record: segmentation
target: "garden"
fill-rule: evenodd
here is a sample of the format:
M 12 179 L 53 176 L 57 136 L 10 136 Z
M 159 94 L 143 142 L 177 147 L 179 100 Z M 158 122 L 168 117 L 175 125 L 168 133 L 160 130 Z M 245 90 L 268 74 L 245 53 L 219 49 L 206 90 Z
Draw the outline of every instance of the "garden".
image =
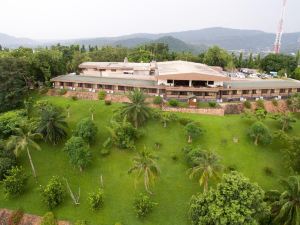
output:
M 255 207 L 248 215 L 240 216 L 241 222 L 284 220 L 273 214 L 272 205 L 267 197 L 270 190 L 277 190 L 273 202 L 279 201 L 280 193 L 286 188 L 280 181 L 299 171 L 299 140 L 300 124 L 297 114 L 292 113 L 268 115 L 263 108 L 263 102 L 257 110 L 246 110 L 243 115 L 209 116 L 161 112 L 157 110 L 151 110 L 142 104 L 139 113 L 135 113 L 133 105 L 98 101 L 79 100 L 70 98 L 43 96 L 36 96 L 24 102 L 24 109 L 10 112 L 0 115 L 1 156 L 0 161 L 1 179 L 0 208 L 21 209 L 28 213 L 42 216 L 51 210 L 57 218 L 80 224 L 103 225 L 115 224 L 130 225 L 134 224 L 159 225 L 210 224 L 219 220 L 207 209 L 200 209 L 199 205 L 219 195 L 228 183 L 236 182 L 238 187 L 244 188 Z M 135 92 L 130 95 L 130 100 L 143 102 L 143 93 Z M 295 98 L 289 103 L 294 107 L 299 107 L 299 100 Z M 19 124 L 25 121 L 24 127 Z M 202 211 L 208 212 L 205 217 Z M 265 212 L 263 220 L 261 212 Z

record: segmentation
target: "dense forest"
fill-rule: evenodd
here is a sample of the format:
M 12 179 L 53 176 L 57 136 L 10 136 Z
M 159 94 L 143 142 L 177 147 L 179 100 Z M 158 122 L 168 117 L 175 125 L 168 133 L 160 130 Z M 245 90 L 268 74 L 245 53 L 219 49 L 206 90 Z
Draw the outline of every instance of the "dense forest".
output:
M 278 55 L 270 54 L 262 58 L 260 55 L 250 55 L 246 58 L 241 52 L 239 55 L 227 53 L 229 52 L 216 46 L 211 47 L 205 52 L 197 55 L 187 52 L 171 52 L 167 44 L 159 43 L 152 43 L 134 48 L 128 48 L 119 46 L 113 47 L 108 46 L 99 48 L 96 46 L 81 46 L 77 45 L 63 46 L 59 44 L 48 48 L 33 49 L 21 47 L 16 49 L 8 49 L 0 47 L 0 112 L 2 112 L 19 107 L 23 104 L 23 101 L 29 89 L 43 86 L 50 87 L 50 79 L 56 76 L 73 72 L 77 72 L 79 64 L 86 61 L 95 61 L 122 62 L 126 56 L 130 62 L 142 62 L 176 60 L 182 60 L 203 63 L 213 66 L 219 66 L 228 71 L 234 71 L 235 69 L 245 67 L 258 69 L 265 72 L 276 71 L 281 75 L 288 74 L 290 78 L 300 79 L 300 68 L 298 67 L 300 56 L 299 51 L 296 56 L 284 55 L 282 54 Z

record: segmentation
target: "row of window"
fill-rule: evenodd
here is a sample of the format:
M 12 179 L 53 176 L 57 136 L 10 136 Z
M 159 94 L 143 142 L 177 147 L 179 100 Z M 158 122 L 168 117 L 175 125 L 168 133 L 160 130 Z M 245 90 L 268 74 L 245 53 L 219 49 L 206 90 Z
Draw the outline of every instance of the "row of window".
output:
M 244 95 L 253 94 L 258 94 L 258 90 L 242 90 L 242 94 Z M 275 93 L 275 89 L 262 89 L 261 92 L 261 94 L 273 94 Z M 237 90 L 232 90 L 230 93 L 230 91 L 221 91 L 222 95 L 230 95 L 231 92 L 231 96 L 232 95 L 237 95 Z M 292 93 L 292 88 L 288 88 L 290 89 L 281 89 L 280 88 L 279 93 L 283 94 L 284 93 Z M 299 89 L 298 87 L 297 92 L 300 92 L 300 88 Z

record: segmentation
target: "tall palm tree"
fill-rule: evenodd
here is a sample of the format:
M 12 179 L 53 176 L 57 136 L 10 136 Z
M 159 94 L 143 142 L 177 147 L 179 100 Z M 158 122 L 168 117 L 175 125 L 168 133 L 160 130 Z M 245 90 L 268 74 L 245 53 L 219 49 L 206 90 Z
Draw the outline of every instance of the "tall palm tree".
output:
M 128 97 L 130 101 L 130 103 L 128 103 L 120 109 L 121 116 L 126 116 L 129 121 L 133 123 L 136 128 L 140 125 L 144 123 L 150 116 L 151 115 L 151 111 L 146 102 L 146 97 L 143 92 L 137 89 L 136 89 L 128 95 Z
M 193 160 L 196 164 L 197 165 L 187 171 L 190 175 L 189 174 L 190 179 L 194 178 L 195 176 L 199 176 L 199 182 L 200 186 L 204 186 L 203 187 L 204 192 L 208 191 L 208 183 L 209 179 L 214 178 L 218 178 L 219 176 L 219 172 L 223 171 L 222 170 L 222 167 L 220 163 L 220 160 L 218 155 L 210 151 L 201 151 L 201 154 L 197 155 L 197 157 Z
M 277 216 L 274 219 L 274 224 L 291 225 L 299 225 L 300 223 L 300 177 L 299 175 L 297 176 L 291 176 L 287 179 L 282 181 L 282 183 L 285 189 L 285 191 L 281 193 L 279 200 L 274 202 L 272 205 L 272 209 L 273 213 Z
M 152 194 L 152 193 L 149 188 L 150 184 L 154 184 L 155 178 L 159 175 L 160 171 L 156 161 L 159 159 L 150 152 L 144 150 L 144 151 L 138 153 L 138 155 L 134 157 L 133 161 L 133 165 L 128 172 L 129 173 L 136 172 L 136 178 L 135 183 L 139 178 L 143 177 L 145 190 L 149 193 Z
M 50 142 L 51 143 L 56 144 L 60 141 L 64 139 L 67 135 L 66 129 L 68 126 L 67 127 L 67 122 L 65 120 L 66 118 L 61 111 L 53 107 L 50 108 L 42 111 L 41 114 L 41 120 L 38 127 L 37 131 L 42 134 L 46 141 Z
M 32 133 L 31 131 L 27 131 L 23 128 L 16 128 L 15 131 L 15 135 L 11 136 L 7 144 L 9 148 L 13 148 L 14 150 L 14 154 L 15 154 L 17 158 L 21 153 L 22 152 L 26 151 L 30 162 L 34 178 L 35 177 L 36 179 L 36 171 L 33 162 L 30 152 L 30 149 L 33 149 L 40 150 L 40 147 L 34 140 L 41 137 L 41 134 L 37 133 Z

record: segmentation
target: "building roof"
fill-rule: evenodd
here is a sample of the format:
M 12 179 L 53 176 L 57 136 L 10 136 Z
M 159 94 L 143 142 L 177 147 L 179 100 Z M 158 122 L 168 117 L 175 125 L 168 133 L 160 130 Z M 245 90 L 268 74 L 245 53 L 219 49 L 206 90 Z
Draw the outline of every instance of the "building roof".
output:
M 126 86 L 147 87 L 151 87 L 156 85 L 156 81 L 152 80 L 145 80 L 133 79 L 115 78 L 101 77 L 81 75 L 67 74 L 69 75 L 64 75 L 53 78 L 51 81 L 56 82 L 68 82 L 85 83 L 98 84 L 117 85 Z
M 85 62 L 81 64 L 80 63 L 79 68 L 84 69 L 92 68 L 99 69 L 125 69 L 142 70 L 150 70 L 153 66 L 153 64 L 149 63 L 139 63 L 121 62 Z
M 250 89 L 254 89 L 258 88 L 260 89 L 267 88 L 265 89 L 282 88 L 300 88 L 300 81 L 295 80 L 291 79 L 271 79 L 267 80 L 256 80 L 254 81 L 250 80 L 236 81 L 224 82 L 224 86 L 225 88 L 238 89 L 246 89 L 246 88 Z
M 157 63 L 158 71 L 159 75 L 156 77 L 160 80 L 164 79 L 185 80 L 204 80 L 219 81 L 223 81 L 230 80 L 230 78 L 215 69 L 212 68 L 204 64 L 184 61 L 170 61 L 166 62 L 159 62 Z

